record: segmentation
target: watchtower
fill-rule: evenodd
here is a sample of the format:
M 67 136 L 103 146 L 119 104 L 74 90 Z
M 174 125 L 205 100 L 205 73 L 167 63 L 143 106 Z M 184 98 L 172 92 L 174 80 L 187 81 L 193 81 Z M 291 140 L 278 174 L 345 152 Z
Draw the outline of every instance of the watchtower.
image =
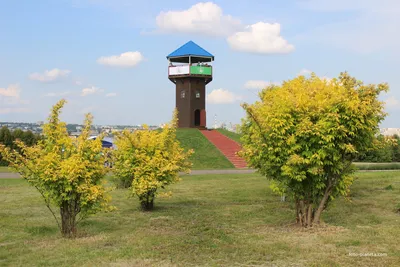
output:
M 212 68 L 211 64 L 214 60 L 214 56 L 196 44 L 191 40 L 167 56 L 169 62 L 168 73 L 168 77 L 176 86 L 176 107 L 178 110 L 178 128 L 206 128 L 206 85 L 212 81 Z

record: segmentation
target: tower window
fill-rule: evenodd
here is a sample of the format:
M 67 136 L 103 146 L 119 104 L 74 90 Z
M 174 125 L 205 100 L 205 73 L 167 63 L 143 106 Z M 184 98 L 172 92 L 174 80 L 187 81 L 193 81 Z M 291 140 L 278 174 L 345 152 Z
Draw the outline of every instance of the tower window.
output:
M 185 98 L 185 91 L 183 89 L 181 92 L 181 98 Z
M 196 98 L 200 98 L 200 92 L 198 91 L 196 91 Z

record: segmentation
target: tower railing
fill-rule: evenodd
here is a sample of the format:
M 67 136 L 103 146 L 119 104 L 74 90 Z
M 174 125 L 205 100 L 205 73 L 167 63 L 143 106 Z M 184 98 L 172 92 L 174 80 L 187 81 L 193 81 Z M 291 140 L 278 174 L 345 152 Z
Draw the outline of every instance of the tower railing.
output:
M 168 69 L 168 75 L 170 76 L 195 75 L 208 76 L 212 76 L 212 66 L 208 64 L 204 63 L 206 64 L 193 64 L 177 65 L 173 65 L 171 64 Z

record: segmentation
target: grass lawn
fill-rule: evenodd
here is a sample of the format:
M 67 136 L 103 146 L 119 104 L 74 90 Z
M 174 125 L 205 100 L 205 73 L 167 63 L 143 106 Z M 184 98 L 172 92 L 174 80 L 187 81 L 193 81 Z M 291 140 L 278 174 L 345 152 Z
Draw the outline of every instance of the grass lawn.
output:
M 241 135 L 230 131 L 225 129 L 220 128 L 216 130 L 218 131 L 231 139 L 239 143 L 241 143 L 240 139 Z
M 193 149 L 195 153 L 192 155 L 191 159 L 193 163 L 193 169 L 225 169 L 230 168 L 234 169 L 234 167 L 230 161 L 211 143 L 207 140 L 205 136 L 197 129 L 178 129 L 176 134 L 178 139 L 182 146 L 186 149 Z
M 156 211 L 144 213 L 138 210 L 137 200 L 126 198 L 127 190 L 118 189 L 113 192 L 113 204 L 118 207 L 117 211 L 94 215 L 82 223 L 79 229 L 80 237 L 74 240 L 62 239 L 51 215 L 46 208 L 38 192 L 21 179 L 0 179 L 0 265 L 6 266 L 184 266 L 397 266 L 400 262 L 400 214 L 395 212 L 395 204 L 400 202 L 400 172 L 357 173 L 358 178 L 353 185 L 350 203 L 342 198 L 336 200 L 323 217 L 328 226 L 319 229 L 303 230 L 292 226 L 294 212 L 291 203 L 283 202 L 269 190 L 267 180 L 257 175 L 227 175 L 183 176 L 183 182 L 169 187 L 173 194 L 172 198 L 164 198 L 156 200 Z M 378 257 L 349 256 L 349 253 L 386 253 L 386 256 Z
M 10 171 L 8 167 L 0 166 L 0 173 L 3 172 L 11 172 L 11 169 Z

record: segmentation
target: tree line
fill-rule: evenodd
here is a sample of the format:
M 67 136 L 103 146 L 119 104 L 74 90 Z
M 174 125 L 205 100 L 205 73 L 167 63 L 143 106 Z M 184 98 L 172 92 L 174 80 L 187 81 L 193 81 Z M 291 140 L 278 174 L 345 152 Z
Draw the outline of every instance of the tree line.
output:
M 360 153 L 355 160 L 359 162 L 400 162 L 400 138 L 398 135 L 386 136 L 379 134 L 373 141 L 371 148 L 370 148 L 365 151 Z
M 7 147 L 11 149 L 18 149 L 14 142 L 17 140 L 21 140 L 22 142 L 28 146 L 32 146 L 36 144 L 41 138 L 42 137 L 38 134 L 34 134 L 32 131 L 28 130 L 29 131 L 24 131 L 20 129 L 10 130 L 8 127 L 4 126 L 0 128 L 0 144 L 2 144 Z M 2 158 L 1 153 L 0 155 L 0 166 L 8 166 L 8 162 Z

